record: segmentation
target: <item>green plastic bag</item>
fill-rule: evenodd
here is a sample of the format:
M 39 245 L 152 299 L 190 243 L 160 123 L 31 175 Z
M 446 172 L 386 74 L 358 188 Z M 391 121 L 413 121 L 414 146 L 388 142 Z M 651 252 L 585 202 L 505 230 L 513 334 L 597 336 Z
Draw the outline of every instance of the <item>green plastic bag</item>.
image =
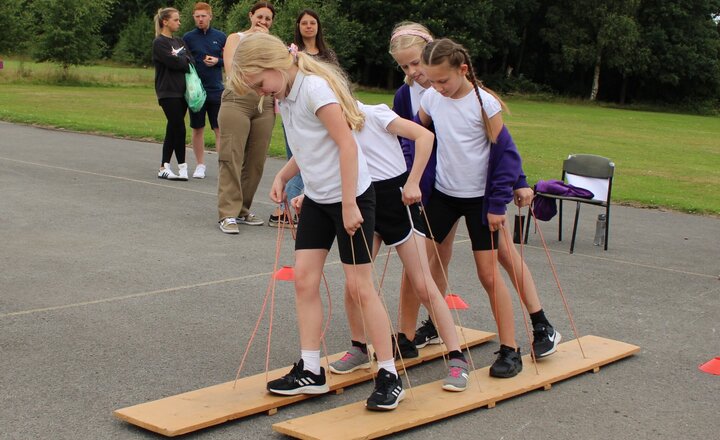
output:
M 186 84 L 185 99 L 191 111 L 196 112 L 200 110 L 204 104 L 206 99 L 206 93 L 202 85 L 202 83 L 194 67 L 191 63 L 189 66 L 190 70 L 185 76 Z

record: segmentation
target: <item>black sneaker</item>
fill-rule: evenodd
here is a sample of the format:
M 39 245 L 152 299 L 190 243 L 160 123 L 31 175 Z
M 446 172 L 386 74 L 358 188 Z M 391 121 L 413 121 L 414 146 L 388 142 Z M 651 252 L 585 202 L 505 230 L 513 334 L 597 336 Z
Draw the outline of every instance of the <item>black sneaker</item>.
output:
M 397 336 L 398 344 L 400 348 L 399 354 L 396 345 L 396 338 L 391 336 L 392 351 L 395 360 L 400 360 L 400 355 L 402 355 L 402 359 L 406 359 L 415 358 L 419 357 L 419 353 L 417 347 L 406 337 L 404 333 L 399 333 Z M 374 353 L 374 360 L 377 361 L 377 353 Z
M 522 371 L 522 360 L 520 351 L 520 347 L 516 350 L 501 344 L 500 350 L 494 353 L 499 355 L 490 368 L 489 372 L 490 376 L 500 378 L 510 378 L 515 376 Z
M 552 326 L 548 324 L 538 323 L 533 326 L 533 342 L 532 344 L 535 357 L 539 358 L 548 356 L 556 352 L 556 349 L 562 338 L 561 334 L 555 330 Z
M 414 341 L 415 347 L 419 349 L 424 347 L 429 344 L 442 344 L 443 342 L 435 326 L 430 317 L 427 320 L 423 321 L 421 326 L 416 330 Z
M 392 338 L 392 350 L 394 354 L 395 359 L 399 360 L 401 355 L 403 359 L 417 358 L 419 354 L 418 350 L 414 343 L 407 338 L 404 333 L 399 333 L 397 336 L 397 345 L 399 348 L 399 354 L 396 345 L 395 338 Z
M 373 392 L 366 402 L 366 407 L 368 410 L 381 411 L 388 411 L 397 408 L 399 402 L 403 400 L 405 395 L 402 385 L 402 381 L 398 376 L 391 373 L 384 369 L 379 369 L 375 383 L 375 388 Z
M 329 390 L 326 380 L 324 368 L 320 367 L 320 374 L 316 375 L 309 371 L 305 370 L 303 360 L 296 363 L 288 374 L 278 379 L 268 382 L 267 386 L 267 390 L 273 393 L 283 395 L 314 394 L 320 394 L 327 393 Z

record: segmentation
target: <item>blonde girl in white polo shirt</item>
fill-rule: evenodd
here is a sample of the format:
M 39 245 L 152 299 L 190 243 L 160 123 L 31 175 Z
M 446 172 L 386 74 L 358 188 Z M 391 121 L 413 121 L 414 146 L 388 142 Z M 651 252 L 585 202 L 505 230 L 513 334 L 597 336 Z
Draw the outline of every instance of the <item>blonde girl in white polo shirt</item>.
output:
M 283 202 L 285 183 L 300 171 L 305 185 L 305 198 L 297 232 L 295 259 L 296 308 L 301 346 L 301 359 L 285 377 L 268 382 L 269 392 L 282 395 L 317 394 L 328 392 L 324 369 L 320 365 L 320 349 L 323 315 L 319 289 L 323 267 L 330 248 L 336 236 L 346 278 L 346 287 L 361 306 L 367 329 L 376 349 L 379 362 L 375 388 L 365 404 L 369 410 L 393 410 L 404 397 L 402 382 L 395 368 L 390 339 L 390 324 L 383 305 L 374 288 L 370 256 L 375 212 L 375 197 L 367 164 L 352 131 L 362 128 L 364 118 L 350 92 L 346 77 L 338 67 L 315 60 L 292 45 L 289 50 L 277 37 L 265 34 L 252 34 L 243 39 L 236 50 L 230 86 L 237 94 L 254 90 L 260 97 L 277 97 L 293 158 L 276 174 L 270 196 L 277 203 Z

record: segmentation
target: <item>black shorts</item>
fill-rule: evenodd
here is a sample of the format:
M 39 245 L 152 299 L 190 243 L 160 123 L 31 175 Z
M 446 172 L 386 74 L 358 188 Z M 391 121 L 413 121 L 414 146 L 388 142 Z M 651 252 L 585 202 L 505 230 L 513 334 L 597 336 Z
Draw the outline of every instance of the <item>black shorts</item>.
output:
M 305 196 L 303 203 L 296 236 L 295 250 L 314 249 L 325 249 L 330 250 L 337 235 L 340 258 L 343 264 L 366 264 L 371 262 L 371 255 L 373 243 L 373 234 L 375 223 L 375 194 L 372 184 L 366 191 L 356 198 L 357 205 L 364 220 L 360 229 L 351 237 L 345 232 L 342 215 L 342 203 L 320 204 Z M 356 255 L 353 259 L 353 249 Z
M 415 204 L 410 206 L 403 205 L 401 188 L 407 180 L 408 174 L 407 172 L 397 177 L 372 183 L 375 189 L 377 205 L 375 221 L 375 231 L 387 246 L 397 246 L 408 240 L 414 231 L 424 236 L 423 220 L 421 221 L 419 206 Z
M 452 197 L 434 189 L 426 208 L 429 225 L 433 238 L 437 243 L 442 243 L 460 217 L 464 216 L 468 232 L 470 236 L 473 251 L 479 251 L 490 250 L 498 247 L 498 231 L 493 232 L 492 242 L 488 224 L 484 224 L 482 217 L 484 197 L 464 198 Z
M 205 128 L 205 115 L 207 115 L 211 128 L 215 129 L 219 127 L 218 122 L 218 115 L 220 107 L 220 102 L 205 102 L 205 103 L 198 112 L 189 111 L 190 117 L 190 124 L 191 128 Z

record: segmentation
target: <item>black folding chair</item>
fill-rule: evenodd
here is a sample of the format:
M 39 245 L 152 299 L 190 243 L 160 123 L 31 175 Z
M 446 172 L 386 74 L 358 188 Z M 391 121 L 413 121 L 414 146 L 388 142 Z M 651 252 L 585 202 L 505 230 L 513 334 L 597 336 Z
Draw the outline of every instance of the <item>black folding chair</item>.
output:
M 542 196 L 559 200 L 559 221 L 558 240 L 562 242 L 563 201 L 576 202 L 576 209 L 570 249 L 570 253 L 573 254 L 581 203 L 605 207 L 605 225 L 604 250 L 608 250 L 608 243 L 610 224 L 610 216 L 611 194 L 615 165 L 610 159 L 601 156 L 585 154 L 571 154 L 563 163 L 563 168 L 561 180 L 574 186 L 586 189 L 594 193 L 594 197 L 590 199 L 563 196 L 545 193 L 536 193 Z M 528 236 L 530 221 L 527 221 L 525 237 Z

